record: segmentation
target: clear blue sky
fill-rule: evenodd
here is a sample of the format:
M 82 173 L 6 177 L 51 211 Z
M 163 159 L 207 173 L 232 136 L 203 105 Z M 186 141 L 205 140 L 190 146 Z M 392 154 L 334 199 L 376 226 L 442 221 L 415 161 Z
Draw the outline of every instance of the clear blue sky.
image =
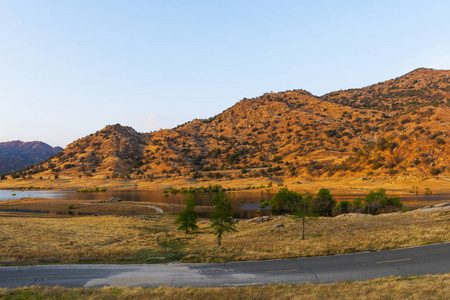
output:
M 265 92 L 304 89 L 318 96 L 336 90 L 365 86 L 399 76 L 419 67 L 450 69 L 450 1 L 320 1 L 223 1 L 169 1 L 120 1 L 0 0 L 0 141 L 17 140 L 41 140 L 55 146 L 64 146 L 77 139 L 115 123 L 131 126 L 140 132 L 148 132 L 162 128 L 171 128 L 196 118 L 211 117 L 230 107 L 243 98 L 257 97 Z

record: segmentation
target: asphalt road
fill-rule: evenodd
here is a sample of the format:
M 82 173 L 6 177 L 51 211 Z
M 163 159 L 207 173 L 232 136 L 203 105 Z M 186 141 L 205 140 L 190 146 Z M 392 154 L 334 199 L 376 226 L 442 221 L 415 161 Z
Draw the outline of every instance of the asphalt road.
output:
M 278 260 L 201 264 L 132 265 L 57 265 L 10 267 L 0 267 L 0 287 L 9 288 L 34 285 L 49 286 L 84 287 L 123 286 L 193 286 L 203 287 L 212 286 L 227 286 L 260 285 L 272 283 L 329 283 L 339 281 L 355 281 L 381 277 L 433 274 L 446 273 L 450 272 L 450 243 L 444 243 L 403 249 L 329 256 Z

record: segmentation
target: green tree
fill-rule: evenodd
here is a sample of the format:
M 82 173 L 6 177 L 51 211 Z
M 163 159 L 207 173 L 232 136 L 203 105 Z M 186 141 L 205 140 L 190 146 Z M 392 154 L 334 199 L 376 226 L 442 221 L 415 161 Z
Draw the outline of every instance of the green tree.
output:
M 187 199 L 185 201 L 186 207 L 184 211 L 178 213 L 178 216 L 175 222 L 181 225 L 178 229 L 179 230 L 185 230 L 186 235 L 187 234 L 191 231 L 196 231 L 199 227 L 195 224 L 197 223 L 198 215 L 196 211 L 195 213 L 195 198 L 193 195 L 189 195 Z
M 338 208 L 338 212 L 342 214 L 347 213 L 349 213 L 350 204 L 352 204 L 348 201 L 343 201 L 336 207 Z
M 357 198 L 352 201 L 353 211 L 354 212 L 358 210 L 362 207 L 362 199 L 359 197 Z
M 298 203 L 302 196 L 296 192 L 290 191 L 286 187 L 279 190 L 269 202 L 270 207 L 273 214 L 278 215 L 289 213 L 293 213 L 296 209 Z
M 329 190 L 325 188 L 321 188 L 318 193 L 316 197 L 314 199 L 313 205 L 313 209 L 319 214 L 323 216 L 332 216 L 333 214 L 333 210 L 336 205 L 336 200 L 334 200 Z
M 216 236 L 217 236 L 218 246 L 221 246 L 222 235 L 227 232 L 237 232 L 235 226 L 236 222 L 233 217 L 237 213 L 232 209 L 231 203 L 228 199 L 227 195 L 223 192 L 219 192 L 213 200 L 214 209 L 211 213 L 210 219 L 211 223 L 210 227 L 213 231 Z

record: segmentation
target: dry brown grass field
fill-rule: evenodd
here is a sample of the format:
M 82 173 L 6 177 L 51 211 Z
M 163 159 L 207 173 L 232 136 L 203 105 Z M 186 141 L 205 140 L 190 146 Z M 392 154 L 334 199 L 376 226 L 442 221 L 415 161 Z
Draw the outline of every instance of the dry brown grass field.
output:
M 397 248 L 450 241 L 450 208 L 431 211 L 421 211 L 375 216 L 349 215 L 332 218 L 321 217 L 308 223 L 306 229 L 306 240 L 301 240 L 301 222 L 290 217 L 277 217 L 270 221 L 261 223 L 241 221 L 237 224 L 238 232 L 225 235 L 221 247 L 217 247 L 214 235 L 209 231 L 209 220 L 200 220 L 198 233 L 187 235 L 177 229 L 174 213 L 160 215 L 148 208 L 127 204 L 121 208 L 121 204 L 105 204 L 105 209 L 111 212 L 115 211 L 116 215 L 103 215 L 77 216 L 54 214 L 39 214 L 15 212 L 0 212 L 0 242 L 2 246 L 0 261 L 13 261 L 12 264 L 36 264 L 49 259 L 63 263 L 92 262 L 106 263 L 117 262 L 126 262 L 149 263 L 174 261 L 193 262 L 219 262 L 239 260 L 253 260 L 326 255 Z M 119 216 L 122 212 L 141 213 L 136 216 Z M 279 231 L 273 230 L 277 224 L 285 225 Z M 37 205 L 44 205 L 43 200 L 36 200 Z M 9 202 L 0 204 L 0 209 Z M 164 257 L 163 261 L 155 257 Z
M 242 220 L 237 224 L 238 232 L 225 235 L 221 247 L 217 246 L 215 238 L 208 229 L 209 221 L 204 219 L 199 221 L 199 232 L 187 235 L 178 230 L 174 220 L 177 211 L 183 209 L 182 205 L 150 204 L 165 210 L 162 215 L 141 203 L 126 202 L 114 203 L 89 203 L 79 200 L 24 199 L 1 202 L 0 209 L 17 210 L 23 209 L 49 211 L 53 213 L 26 213 L 18 211 L 0 212 L 0 265 L 12 265 L 58 263 L 150 263 L 181 262 L 220 262 L 238 260 L 252 260 L 325 255 L 397 248 L 450 241 L 450 207 L 434 210 L 419 210 L 403 213 L 369 216 L 352 214 L 329 218 L 322 217 L 309 221 L 306 230 L 306 241 L 301 241 L 301 223 L 291 217 L 276 217 L 270 221 L 259 223 Z M 275 285 L 219 288 L 102 288 L 98 289 L 50 287 L 27 287 L 15 289 L 0 289 L 0 299 L 27 299 L 31 298 L 52 299 L 225 299 L 397 299 L 447 299 L 450 292 L 450 274 L 401 278 L 387 278 L 358 282 L 343 282 L 332 284 Z M 275 232 L 274 227 L 279 224 L 285 225 Z M 198 207 L 199 211 L 210 208 Z
M 284 284 L 261 286 L 214 288 L 192 288 L 188 287 L 182 288 L 161 287 L 155 288 L 114 288 L 108 287 L 97 289 L 90 288 L 34 287 L 28 287 L 13 289 L 0 289 L 0 298 L 5 299 L 100 299 L 163 299 L 167 300 L 176 299 L 285 299 L 447 299 L 450 292 L 450 274 L 418 276 L 403 278 L 387 278 L 377 279 L 361 282 L 343 282 L 331 284 L 311 284 L 289 285 Z

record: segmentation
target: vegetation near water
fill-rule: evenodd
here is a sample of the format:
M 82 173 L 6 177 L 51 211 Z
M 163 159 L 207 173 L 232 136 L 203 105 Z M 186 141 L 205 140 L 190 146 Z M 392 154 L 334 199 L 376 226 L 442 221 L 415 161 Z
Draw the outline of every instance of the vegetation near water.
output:
M 79 190 L 76 190 L 77 193 L 91 193 L 106 192 L 107 189 L 105 188 L 100 188 L 96 187 L 98 188 L 87 188 Z
M 369 193 L 366 197 L 363 205 L 360 198 L 356 199 L 352 204 L 348 201 L 343 201 L 337 206 L 337 202 L 333 197 L 328 189 L 322 187 L 314 198 L 309 192 L 303 195 L 292 191 L 286 187 L 280 189 L 269 202 L 262 199 L 260 201 L 260 208 L 270 205 L 272 213 L 276 215 L 290 214 L 302 219 L 302 240 L 305 240 L 305 224 L 307 219 L 319 216 L 330 217 L 343 213 L 353 212 L 357 211 L 374 215 L 384 211 L 388 208 L 391 211 L 396 208 L 400 208 L 403 206 L 398 197 L 386 197 L 384 189 L 378 189 Z M 236 221 L 232 217 L 236 214 L 231 205 L 225 192 L 219 191 L 213 200 L 214 209 L 211 213 L 210 220 L 210 227 L 217 238 L 218 246 L 221 246 L 222 235 L 227 232 L 237 232 L 235 225 Z M 183 231 L 187 234 L 198 229 L 196 224 L 198 216 L 195 210 L 195 195 L 189 194 L 185 201 L 186 207 L 184 211 L 179 212 L 175 222 L 181 225 L 178 229 Z
M 175 215 L 167 214 L 163 216 L 157 215 L 150 209 L 142 207 L 139 216 L 96 216 L 40 214 L 26 214 L 18 212 L 0 212 L 0 226 L 3 238 L 0 261 L 13 261 L 17 264 L 36 264 L 41 258 L 55 258 L 61 263 L 77 263 L 88 259 L 92 262 L 103 263 L 138 263 L 178 261 L 189 262 L 218 262 L 242 260 L 255 260 L 338 254 L 389 249 L 450 241 L 450 226 L 448 210 L 422 211 L 362 217 L 358 214 L 343 215 L 332 218 L 328 217 L 319 217 L 308 223 L 304 242 L 302 238 L 302 224 L 297 219 L 287 216 L 276 216 L 271 220 L 263 221 L 251 220 L 238 222 L 235 226 L 237 232 L 229 232 L 222 237 L 222 246 L 218 248 L 216 236 L 211 234 L 210 221 L 203 219 L 197 222 L 198 232 L 188 235 L 178 230 L 179 224 L 175 223 Z M 107 210 L 114 214 L 124 212 L 129 208 L 137 207 L 135 203 L 100 203 L 88 206 L 90 209 Z M 46 206 L 50 206 L 48 200 L 34 200 Z M 32 207 L 33 200 L 26 200 L 27 206 Z M 75 206 L 72 210 L 76 211 L 80 205 L 72 200 Z M 277 224 L 284 224 L 280 229 L 274 230 Z M 67 210 L 71 202 L 62 205 Z M 155 260 L 155 257 L 164 257 L 164 260 Z M 134 214 L 139 210 L 129 210 Z
M 170 191 L 171 194 L 184 193 L 209 193 L 213 192 L 218 193 L 216 192 L 231 191 L 236 189 L 234 188 L 229 187 L 228 189 L 224 188 L 220 185 L 210 185 L 206 187 L 201 186 L 197 188 L 198 187 L 183 187 L 179 189 L 173 188 L 169 190 L 164 190 L 163 193 L 167 195 Z
M 296 214 L 300 211 L 309 211 L 309 216 L 321 216 L 328 217 L 335 216 L 340 214 L 353 212 L 360 213 L 368 213 L 374 215 L 384 212 L 390 212 L 400 210 L 403 206 L 399 197 L 386 197 L 386 189 L 380 188 L 370 192 L 364 199 L 358 198 L 351 202 L 347 201 L 343 201 L 338 204 L 331 194 L 329 190 L 325 188 L 320 189 L 316 197 L 313 198 L 310 193 L 301 194 L 291 191 L 287 188 L 281 188 L 269 202 L 262 200 L 259 202 L 261 207 L 269 205 L 273 214 L 277 215 L 284 214 Z

